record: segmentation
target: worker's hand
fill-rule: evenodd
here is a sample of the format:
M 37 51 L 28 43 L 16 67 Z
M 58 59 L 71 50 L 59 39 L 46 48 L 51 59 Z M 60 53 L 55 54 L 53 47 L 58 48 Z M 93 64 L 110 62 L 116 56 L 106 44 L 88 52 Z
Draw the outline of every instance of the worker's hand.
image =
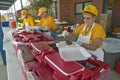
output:
M 72 33 L 69 33 L 65 38 L 67 44 L 70 45 L 71 45 L 73 40 L 73 36 Z

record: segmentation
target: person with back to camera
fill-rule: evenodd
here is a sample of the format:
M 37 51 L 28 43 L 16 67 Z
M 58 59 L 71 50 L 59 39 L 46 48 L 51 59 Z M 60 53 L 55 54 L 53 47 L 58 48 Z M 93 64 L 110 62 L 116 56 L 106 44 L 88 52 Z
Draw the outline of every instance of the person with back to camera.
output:
M 102 44 L 105 38 L 106 38 L 106 34 L 104 30 L 103 26 L 102 26 L 99 24 L 95 22 L 96 18 L 98 15 L 98 11 L 96 7 L 92 5 L 87 5 L 84 9 L 83 11 L 82 9 L 82 14 L 84 23 L 82 24 L 77 28 L 76 28 L 74 32 L 73 31 L 74 36 L 77 36 L 78 37 L 77 41 L 77 45 L 78 44 L 83 47 L 87 49 L 89 53 L 90 53 L 96 56 L 98 60 L 99 60 L 103 61 L 104 59 L 104 53 L 102 49 Z M 70 36 L 69 34 L 68 36 Z
M 53 17 L 49 15 L 48 14 L 48 9 L 45 7 L 40 7 L 38 11 L 38 16 L 42 17 L 41 18 L 39 25 L 40 26 L 47 29 L 47 30 L 51 31 L 51 35 L 55 41 L 57 38 L 57 32 L 56 34 L 57 25 L 56 25 Z

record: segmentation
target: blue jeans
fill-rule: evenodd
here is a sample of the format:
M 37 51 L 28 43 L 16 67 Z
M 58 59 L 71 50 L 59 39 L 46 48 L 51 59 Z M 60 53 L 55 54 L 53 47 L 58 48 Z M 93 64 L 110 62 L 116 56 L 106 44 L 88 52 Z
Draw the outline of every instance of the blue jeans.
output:
M 55 31 L 51 31 L 51 35 L 55 41 L 57 38 L 57 32 Z

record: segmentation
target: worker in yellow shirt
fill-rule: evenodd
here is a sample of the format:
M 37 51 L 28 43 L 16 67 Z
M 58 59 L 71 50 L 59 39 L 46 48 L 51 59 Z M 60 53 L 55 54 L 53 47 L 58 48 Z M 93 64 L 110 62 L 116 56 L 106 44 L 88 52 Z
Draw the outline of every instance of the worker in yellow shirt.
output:
M 82 24 L 77 28 L 76 29 L 74 32 L 74 35 L 78 37 L 77 42 L 79 45 L 87 49 L 89 52 L 90 53 L 96 56 L 98 60 L 99 60 L 103 61 L 104 59 L 104 53 L 101 46 L 103 42 L 106 37 L 106 34 L 104 30 L 103 26 L 102 26 L 99 24 L 95 22 L 96 16 L 98 16 L 98 11 L 96 7 L 92 5 L 87 5 L 84 9 L 83 11 L 82 9 L 82 14 L 84 23 Z
M 53 17 L 49 15 L 48 16 L 48 11 L 46 7 L 40 7 L 39 9 L 38 16 L 42 17 L 41 18 L 39 25 L 40 26 L 46 28 L 51 31 L 51 35 L 54 39 L 55 41 L 57 37 L 56 28 L 57 30 L 57 25 L 56 25 Z
M 6 20 L 5 16 L 2 16 L 1 18 L 1 22 L 7 21 Z
M 27 9 L 23 9 L 21 12 L 21 15 L 23 19 L 23 24 L 24 28 L 26 26 L 34 26 L 35 25 L 35 21 L 33 17 L 30 15 L 29 14 Z

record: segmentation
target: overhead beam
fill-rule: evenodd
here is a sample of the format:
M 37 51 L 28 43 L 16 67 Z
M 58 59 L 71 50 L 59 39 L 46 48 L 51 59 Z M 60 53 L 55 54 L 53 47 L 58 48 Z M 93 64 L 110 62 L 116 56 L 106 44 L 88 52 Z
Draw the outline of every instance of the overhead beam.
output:
M 5 10 L 9 9 L 9 7 L 13 4 L 15 4 L 13 3 L 17 0 L 0 0 L 0 10 Z
M 1 3 L 2 1 L 5 2 L 14 2 L 14 0 L 0 0 Z

